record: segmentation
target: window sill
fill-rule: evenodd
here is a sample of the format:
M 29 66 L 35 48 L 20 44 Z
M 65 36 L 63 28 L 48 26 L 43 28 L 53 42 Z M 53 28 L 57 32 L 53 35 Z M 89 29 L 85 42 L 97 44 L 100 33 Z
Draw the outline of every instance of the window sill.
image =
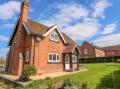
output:
M 77 64 L 77 62 L 72 62 L 72 64 Z
M 60 62 L 48 62 L 48 64 L 60 64 Z
M 59 43 L 59 41 L 57 40 L 55 40 L 49 39 L 54 42 Z

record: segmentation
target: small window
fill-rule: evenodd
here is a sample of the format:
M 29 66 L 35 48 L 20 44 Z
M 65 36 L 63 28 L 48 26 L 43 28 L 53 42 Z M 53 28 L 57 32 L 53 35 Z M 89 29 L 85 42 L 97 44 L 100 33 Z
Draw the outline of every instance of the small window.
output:
M 88 54 L 88 50 L 86 49 L 84 49 L 84 54 Z
M 57 34 L 51 34 L 50 37 L 51 40 L 54 41 L 58 41 L 58 39 Z
M 77 62 L 77 57 L 74 55 L 72 55 L 72 61 L 73 63 Z
M 48 61 L 51 62 L 60 62 L 60 59 L 59 56 L 60 58 L 59 54 L 51 53 L 49 55 Z

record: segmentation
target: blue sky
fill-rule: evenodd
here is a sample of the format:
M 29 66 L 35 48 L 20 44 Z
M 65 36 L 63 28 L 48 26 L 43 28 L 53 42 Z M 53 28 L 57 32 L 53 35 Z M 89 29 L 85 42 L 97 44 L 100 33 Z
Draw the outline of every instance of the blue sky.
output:
M 29 16 L 30 18 L 39 22 L 45 24 L 49 26 L 56 24 L 60 27 L 59 28 L 73 39 L 79 44 L 80 44 L 85 40 L 90 42 L 96 45 L 101 46 L 105 46 L 116 45 L 120 44 L 120 24 L 119 26 L 120 20 L 120 15 L 119 11 L 120 7 L 119 2 L 120 4 L 120 0 L 29 0 L 30 6 L 29 12 Z M 7 43 L 11 34 L 16 21 L 20 13 L 20 9 L 21 1 L 23 0 L 0 0 L 0 56 L 6 57 L 5 56 L 8 50 Z

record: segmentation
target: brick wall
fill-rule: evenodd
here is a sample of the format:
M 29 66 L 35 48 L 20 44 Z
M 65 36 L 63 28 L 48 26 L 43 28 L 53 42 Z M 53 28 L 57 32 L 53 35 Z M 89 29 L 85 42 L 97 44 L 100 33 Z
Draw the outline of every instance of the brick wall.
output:
M 38 70 L 38 74 L 48 73 L 53 72 L 63 71 L 63 59 L 62 54 L 65 47 L 65 46 L 59 34 L 58 35 L 58 42 L 54 42 L 50 40 L 50 33 L 49 35 L 39 42 L 36 42 L 35 45 L 35 62 L 34 60 L 35 65 L 34 63 L 35 66 Z M 49 63 L 48 60 L 48 54 L 50 53 L 56 53 L 60 54 L 60 63 L 55 64 L 57 63 Z M 57 31 L 52 31 L 55 32 L 57 33 Z
M 95 48 L 93 46 L 86 42 L 86 43 L 83 44 L 80 49 L 81 50 L 81 54 L 82 56 L 80 57 L 85 58 L 85 57 L 88 58 L 92 58 L 96 57 L 95 50 Z M 87 54 L 84 53 L 84 49 L 87 49 Z

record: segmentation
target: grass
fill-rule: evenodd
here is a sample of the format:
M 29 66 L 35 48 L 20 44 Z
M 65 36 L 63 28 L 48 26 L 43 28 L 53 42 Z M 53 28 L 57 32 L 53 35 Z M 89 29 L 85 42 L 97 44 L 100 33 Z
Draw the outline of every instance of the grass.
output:
M 32 84 L 29 85 L 24 88 L 25 89 L 38 89 L 34 87 L 38 87 L 42 84 L 53 84 L 61 80 L 63 80 L 67 77 L 68 77 L 73 81 L 76 83 L 81 85 L 83 83 L 87 82 L 88 84 L 89 89 L 113 89 L 114 85 L 113 84 L 113 80 L 112 76 L 114 73 L 114 82 L 116 85 L 114 86 L 119 87 L 118 89 L 120 89 L 120 71 L 119 70 L 120 64 L 116 63 L 97 63 L 93 64 L 84 64 L 81 68 L 83 67 L 88 69 L 88 71 L 79 73 L 73 74 L 67 76 L 63 76 L 55 78 L 53 78 L 51 82 L 51 79 L 50 81 L 46 80 L 40 80 L 36 81 Z M 20 89 L 22 89 L 21 87 Z

